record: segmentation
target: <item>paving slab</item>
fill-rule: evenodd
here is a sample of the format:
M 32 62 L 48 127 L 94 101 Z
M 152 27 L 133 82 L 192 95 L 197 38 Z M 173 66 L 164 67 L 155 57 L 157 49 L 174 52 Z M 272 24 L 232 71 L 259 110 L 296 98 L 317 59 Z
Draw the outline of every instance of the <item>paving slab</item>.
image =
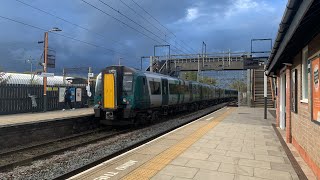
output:
M 232 164 L 225 163 L 221 163 L 221 164 L 218 171 L 230 173 L 234 174 L 250 176 L 253 176 L 253 169 L 254 169 L 253 167 L 243 166 Z
M 137 161 L 133 165 L 122 171 L 120 176 L 109 178 L 112 179 L 131 179 L 176 180 L 193 179 L 198 180 L 209 179 L 234 180 L 291 179 L 297 179 L 297 175 L 284 152 L 276 134 L 269 121 L 264 120 L 261 116 L 263 109 L 252 109 L 244 107 L 238 108 L 225 108 L 164 136 L 159 139 L 130 153 L 126 155 L 121 162 L 115 163 L 112 166 L 107 163 L 103 167 L 99 168 L 100 176 L 120 164 L 130 160 Z M 73 179 L 81 179 L 84 177 L 93 179 L 98 177 L 93 173 L 89 176 L 79 176 Z M 138 153 L 142 157 L 136 156 Z
M 192 159 L 190 160 L 183 166 L 190 167 L 201 169 L 205 169 L 214 171 L 218 169 L 220 165 L 221 164 L 217 162 L 213 162 L 202 160 L 198 160 Z
M 281 180 L 291 180 L 292 178 L 292 177 L 290 173 L 285 171 L 271 170 L 267 169 L 255 168 L 254 171 L 254 176 L 267 179 L 274 180 L 274 179 Z
M 282 157 L 276 156 L 262 155 L 256 154 L 255 156 L 255 160 L 258 160 L 270 162 L 285 163 L 284 158 Z
M 170 165 L 168 165 L 158 173 L 161 174 L 170 175 L 176 177 L 189 178 L 193 178 L 198 171 L 198 169 L 197 168 L 193 168 L 180 166 Z
M 195 176 L 193 179 L 198 180 L 212 179 L 223 180 L 233 180 L 235 176 L 234 174 L 222 172 L 212 171 L 204 170 L 200 170 Z

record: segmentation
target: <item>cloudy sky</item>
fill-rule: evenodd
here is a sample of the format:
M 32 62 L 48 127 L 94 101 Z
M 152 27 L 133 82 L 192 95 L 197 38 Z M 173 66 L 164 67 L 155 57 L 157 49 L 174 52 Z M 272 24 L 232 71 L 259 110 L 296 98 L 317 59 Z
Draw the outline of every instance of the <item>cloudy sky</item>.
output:
M 28 71 L 31 67 L 24 61 L 30 58 L 39 61 L 44 45 L 36 43 L 44 38 L 44 31 L 56 27 L 61 28 L 62 32 L 49 33 L 49 48 L 56 50 L 56 69 L 49 69 L 54 72 L 61 72 L 63 67 L 82 67 L 91 66 L 96 71 L 106 66 L 118 63 L 118 59 L 122 58 L 121 63 L 133 67 L 140 67 L 140 56 L 149 56 L 153 54 L 153 46 L 159 44 L 170 44 L 172 48 L 172 54 L 197 53 L 201 51 L 202 40 L 207 44 L 207 52 L 234 51 L 250 51 L 250 39 L 255 38 L 275 38 L 280 21 L 287 1 L 283 0 L 160 0 L 66 0 L 1 0 L 0 13 L 0 67 L 7 71 Z M 155 18 L 154 20 L 149 14 Z

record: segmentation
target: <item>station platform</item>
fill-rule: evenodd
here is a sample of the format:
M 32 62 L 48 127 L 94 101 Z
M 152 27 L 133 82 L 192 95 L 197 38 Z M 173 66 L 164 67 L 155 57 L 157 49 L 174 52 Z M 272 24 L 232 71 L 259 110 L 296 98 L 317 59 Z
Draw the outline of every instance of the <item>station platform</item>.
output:
M 0 115 L 0 128 L 3 127 L 14 126 L 18 125 L 29 124 L 48 121 L 54 121 L 60 119 L 73 118 L 90 115 L 93 115 L 94 113 L 92 108 L 80 108 L 78 109 L 61 111 L 63 110 L 32 113 L 10 114 L 12 115 Z
M 211 179 L 249 180 L 276 179 L 295 180 L 300 178 L 293 167 L 272 125 L 274 118 L 268 112 L 268 120 L 263 119 L 263 109 L 257 108 L 253 109 L 245 107 L 227 107 L 212 113 L 143 145 L 98 165 L 70 178 L 71 179 L 92 179 L 96 180 L 115 179 L 135 180 L 139 179 L 168 180 L 185 180 L 194 179 L 198 180 Z M 307 179 L 313 179 L 311 176 Z

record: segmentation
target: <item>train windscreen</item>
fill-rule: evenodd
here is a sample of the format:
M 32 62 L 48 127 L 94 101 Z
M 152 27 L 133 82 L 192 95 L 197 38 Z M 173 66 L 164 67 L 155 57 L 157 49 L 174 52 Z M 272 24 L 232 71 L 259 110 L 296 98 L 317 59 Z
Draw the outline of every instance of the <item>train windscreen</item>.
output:
M 97 77 L 96 81 L 95 92 L 96 95 L 100 95 L 101 97 L 102 91 L 102 83 L 101 72 Z
M 123 90 L 124 92 L 128 92 L 132 91 L 132 87 L 133 83 L 132 84 L 133 78 L 133 76 L 131 75 L 124 75 L 123 78 Z

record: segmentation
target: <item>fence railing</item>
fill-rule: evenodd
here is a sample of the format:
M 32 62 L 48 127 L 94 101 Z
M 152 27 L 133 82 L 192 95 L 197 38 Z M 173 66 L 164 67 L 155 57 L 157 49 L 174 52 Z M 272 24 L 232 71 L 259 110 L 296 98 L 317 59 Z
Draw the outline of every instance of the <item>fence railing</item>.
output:
M 35 85 L 13 84 L 0 84 L 0 115 L 9 114 L 21 113 L 34 112 L 39 112 L 43 111 L 44 107 L 43 86 L 41 85 Z M 59 88 L 65 88 L 66 86 L 61 85 L 57 86 L 47 86 L 47 101 L 48 99 L 47 109 L 48 111 L 62 109 L 64 106 L 64 102 L 59 102 Z M 81 101 L 78 101 L 72 102 L 74 107 L 77 108 L 88 107 L 94 96 L 88 97 L 85 85 L 80 85 L 72 86 L 72 85 L 67 87 L 78 88 L 82 89 L 81 90 Z M 36 105 L 32 103 L 36 103 Z

